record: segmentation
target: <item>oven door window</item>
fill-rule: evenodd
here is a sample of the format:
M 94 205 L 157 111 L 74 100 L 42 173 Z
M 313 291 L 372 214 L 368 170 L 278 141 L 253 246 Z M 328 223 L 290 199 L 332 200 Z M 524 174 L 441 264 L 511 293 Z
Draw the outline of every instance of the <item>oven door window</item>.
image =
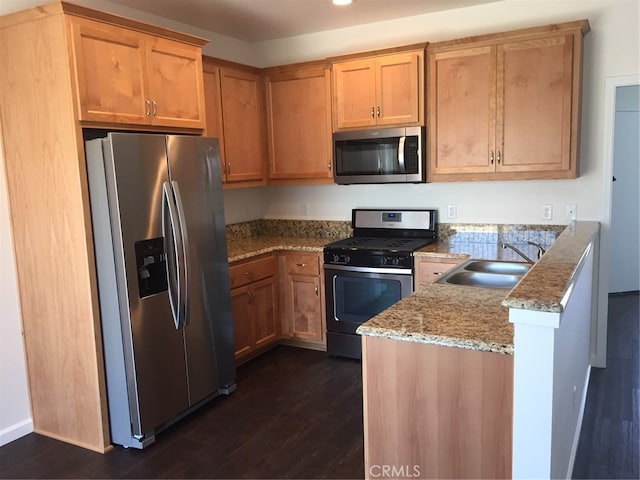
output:
M 334 276 L 334 314 L 337 321 L 357 323 L 363 323 L 403 298 L 403 287 L 401 279 L 391 278 L 376 278 L 345 276 Z

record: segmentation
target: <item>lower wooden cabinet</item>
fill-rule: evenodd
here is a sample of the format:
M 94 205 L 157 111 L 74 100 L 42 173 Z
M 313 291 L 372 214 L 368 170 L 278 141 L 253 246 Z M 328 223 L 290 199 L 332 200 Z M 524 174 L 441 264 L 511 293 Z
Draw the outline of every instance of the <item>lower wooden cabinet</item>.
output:
M 269 346 L 277 342 L 280 337 L 280 325 L 278 315 L 277 275 L 277 265 L 275 257 L 271 254 L 247 261 L 230 264 L 231 301 L 234 327 L 235 356 L 236 362 L 240 363 L 256 355 Z
M 455 258 L 421 257 L 415 257 L 415 265 L 414 290 L 424 285 L 435 281 L 442 275 L 449 270 L 462 263 L 466 259 Z
M 282 324 L 282 335 L 284 343 L 322 350 L 326 350 L 324 306 L 324 295 L 321 262 L 321 253 L 305 252 L 284 252 L 279 256 L 280 278 L 280 291 Z

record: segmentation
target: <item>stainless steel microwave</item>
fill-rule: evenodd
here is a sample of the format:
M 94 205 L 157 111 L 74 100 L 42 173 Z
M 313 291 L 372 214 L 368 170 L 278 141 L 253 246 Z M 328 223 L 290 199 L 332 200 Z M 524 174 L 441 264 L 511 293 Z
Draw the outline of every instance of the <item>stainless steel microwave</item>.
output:
M 405 127 L 333 133 L 333 163 L 334 181 L 338 184 L 347 184 L 366 183 L 370 184 L 389 183 L 420 183 L 425 181 L 425 165 L 423 151 L 425 135 L 425 127 Z

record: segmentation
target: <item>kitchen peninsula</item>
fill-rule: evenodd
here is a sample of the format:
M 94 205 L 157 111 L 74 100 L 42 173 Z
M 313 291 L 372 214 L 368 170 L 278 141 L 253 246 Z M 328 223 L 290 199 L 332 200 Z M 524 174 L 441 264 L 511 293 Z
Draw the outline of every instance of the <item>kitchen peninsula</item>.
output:
M 592 316 L 594 261 L 598 253 L 599 224 L 595 222 L 573 222 L 563 232 L 544 255 L 512 291 L 506 291 L 456 285 L 428 284 L 361 326 L 358 331 L 363 335 L 363 384 L 365 427 L 365 472 L 370 477 L 380 465 L 419 469 L 421 477 L 566 477 L 573 465 L 589 371 L 589 343 Z M 436 247 L 427 247 L 423 255 L 436 255 Z

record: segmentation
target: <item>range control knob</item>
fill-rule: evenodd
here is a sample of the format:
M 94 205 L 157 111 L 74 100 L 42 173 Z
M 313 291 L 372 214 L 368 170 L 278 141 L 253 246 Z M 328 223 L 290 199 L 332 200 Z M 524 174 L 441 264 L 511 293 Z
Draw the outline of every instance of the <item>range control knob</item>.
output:
M 397 257 L 386 257 L 385 260 L 385 264 L 389 265 L 393 265 L 395 266 L 399 265 L 400 261 L 401 260 Z

